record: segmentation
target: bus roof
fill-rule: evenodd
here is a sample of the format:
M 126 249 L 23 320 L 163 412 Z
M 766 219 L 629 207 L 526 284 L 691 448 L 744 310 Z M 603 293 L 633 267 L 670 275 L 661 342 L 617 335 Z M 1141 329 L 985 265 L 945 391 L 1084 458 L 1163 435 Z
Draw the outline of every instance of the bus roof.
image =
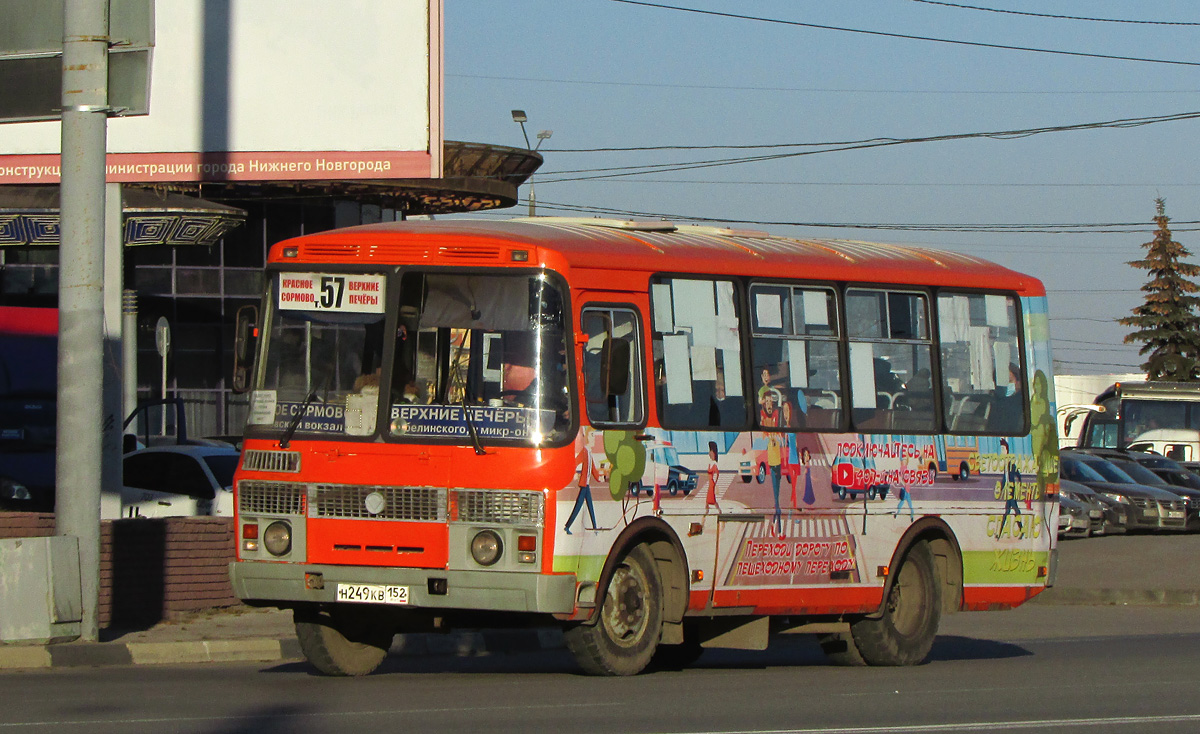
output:
M 1200 401 L 1200 384 L 1190 383 L 1159 381 L 1129 381 L 1116 383 L 1105 390 L 1096 398 L 1096 404 L 1119 394 L 1124 399 L 1154 399 L 1170 401 Z
M 792 279 L 854 281 L 1017 290 L 1025 295 L 1044 295 L 1043 285 L 1034 278 L 970 255 L 905 246 L 841 240 L 795 239 L 755 231 L 658 221 L 539 217 L 501 221 L 468 219 L 393 222 L 333 230 L 283 241 L 271 248 L 271 263 L 368 263 L 480 266 L 513 265 L 512 249 L 527 249 L 529 265 L 551 265 L 561 259 L 570 269 L 614 269 L 659 272 L 768 276 Z M 284 249 L 295 248 L 294 254 L 284 258 Z

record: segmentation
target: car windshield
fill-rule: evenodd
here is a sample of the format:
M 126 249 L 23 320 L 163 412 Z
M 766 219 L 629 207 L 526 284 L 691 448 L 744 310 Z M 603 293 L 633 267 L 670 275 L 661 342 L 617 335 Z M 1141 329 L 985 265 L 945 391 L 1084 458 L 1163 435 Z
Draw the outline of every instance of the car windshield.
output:
M 1102 459 L 1094 458 L 1083 460 L 1086 465 L 1093 469 L 1102 476 L 1105 481 L 1115 483 L 1137 484 L 1135 480 L 1112 463 Z
M 202 457 L 205 463 L 213 474 L 218 484 L 223 488 L 232 487 L 234 474 L 238 464 L 239 454 L 219 454 Z
M 1072 458 L 1062 457 L 1061 461 L 1062 471 L 1063 475 L 1072 481 L 1087 482 L 1085 481 L 1104 482 L 1107 480 L 1095 470 L 1082 461 Z
M 1167 469 L 1178 470 L 1182 468 L 1178 463 L 1171 459 L 1164 457 L 1152 455 L 1147 455 L 1135 460 L 1141 465 L 1153 469 Z
M 1131 461 L 1113 462 L 1117 467 L 1126 473 L 1138 483 L 1150 485 L 1163 485 L 1168 483 L 1152 471 L 1141 465 Z
M 1200 489 L 1200 477 L 1190 472 L 1181 469 L 1179 470 L 1162 470 L 1164 479 L 1169 483 L 1176 486 L 1194 489 Z

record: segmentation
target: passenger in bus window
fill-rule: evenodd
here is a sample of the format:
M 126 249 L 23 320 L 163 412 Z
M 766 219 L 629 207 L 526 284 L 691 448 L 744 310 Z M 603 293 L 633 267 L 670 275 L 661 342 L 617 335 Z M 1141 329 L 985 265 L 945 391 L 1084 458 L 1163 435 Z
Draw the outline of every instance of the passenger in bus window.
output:
M 504 361 L 502 366 L 501 397 L 504 402 L 525 405 L 531 404 L 537 373 L 534 363 L 533 346 L 531 332 L 508 331 L 504 335 L 503 347 Z
M 1015 434 L 1020 432 L 1023 426 L 1024 418 L 1024 398 L 1019 364 L 1008 364 L 1009 385 L 996 388 L 997 396 L 990 416 L 989 429 L 998 432 Z

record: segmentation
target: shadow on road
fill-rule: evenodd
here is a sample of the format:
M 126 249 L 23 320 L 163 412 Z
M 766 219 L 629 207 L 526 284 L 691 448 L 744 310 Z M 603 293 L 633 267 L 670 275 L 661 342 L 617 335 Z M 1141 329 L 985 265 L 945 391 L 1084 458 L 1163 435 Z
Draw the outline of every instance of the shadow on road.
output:
M 1013 658 L 1033 655 L 1030 651 L 1016 644 L 967 637 L 944 635 L 936 638 L 929 657 L 929 662 L 940 661 L 975 660 Z
M 558 674 L 583 675 L 566 650 L 529 650 L 464 657 L 438 656 L 390 656 L 374 675 L 426 673 L 452 673 L 521 675 L 528 674 Z M 721 670 L 746 670 L 779 667 L 806 667 L 825 666 L 830 664 L 813 636 L 774 640 L 766 651 L 708 649 L 691 668 Z M 1030 651 L 1016 644 L 966 637 L 945 635 L 936 639 L 929 658 L 930 662 L 1016 658 L 1032 655 Z M 268 673 L 319 675 L 306 662 L 287 662 L 263 670 Z M 646 674 L 667 673 L 671 670 L 662 670 Z

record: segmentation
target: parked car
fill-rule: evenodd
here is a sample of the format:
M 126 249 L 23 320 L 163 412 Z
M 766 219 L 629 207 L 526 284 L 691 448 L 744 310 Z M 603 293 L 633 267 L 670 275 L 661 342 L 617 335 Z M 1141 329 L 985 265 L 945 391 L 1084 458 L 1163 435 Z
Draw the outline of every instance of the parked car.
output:
M 1085 505 L 1088 511 L 1091 535 L 1101 535 L 1124 531 L 1125 521 L 1125 513 L 1122 505 L 1099 494 L 1088 486 L 1059 477 L 1060 494 Z
M 1200 529 L 1200 478 L 1166 457 L 1143 452 L 1108 449 L 1090 449 L 1086 452 L 1100 456 L 1111 462 L 1141 484 L 1169 491 L 1181 497 L 1186 503 L 1187 520 L 1185 524 L 1188 529 Z
M 1075 500 L 1065 494 L 1060 493 L 1059 500 L 1060 511 L 1058 521 L 1058 537 L 1089 537 L 1091 521 L 1088 515 L 1089 507 L 1083 503 Z
M 1159 488 L 1140 484 L 1118 467 L 1102 457 L 1080 452 L 1061 452 L 1060 474 L 1067 479 L 1085 484 L 1104 496 L 1125 506 L 1126 516 L 1126 529 L 1171 530 L 1184 530 L 1187 520 L 1186 503 L 1180 496 Z
M 123 486 L 118 493 L 102 493 L 101 514 L 103 519 L 208 515 L 233 516 L 233 477 L 240 455 L 232 446 L 172 445 L 143 448 L 127 453 L 123 459 Z

